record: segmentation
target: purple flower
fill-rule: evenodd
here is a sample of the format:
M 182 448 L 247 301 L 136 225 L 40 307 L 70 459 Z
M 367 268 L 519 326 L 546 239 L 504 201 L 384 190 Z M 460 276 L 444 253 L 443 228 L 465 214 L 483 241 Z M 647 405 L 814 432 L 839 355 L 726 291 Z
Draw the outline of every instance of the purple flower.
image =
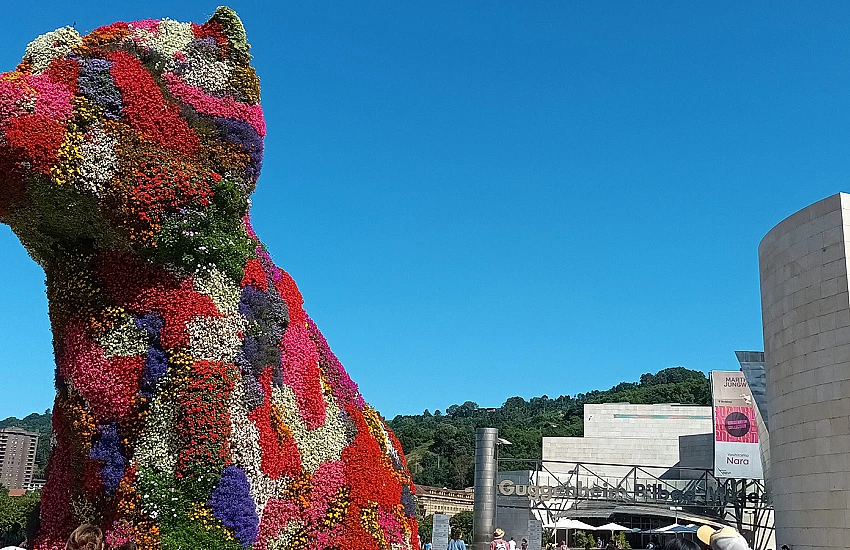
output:
M 90 452 L 90 458 L 103 462 L 101 476 L 108 494 L 114 494 L 123 476 L 127 460 L 122 454 L 121 445 L 116 423 L 98 426 L 100 434 L 98 440 L 93 446 Z
M 265 396 L 262 387 L 254 374 L 247 370 L 243 375 L 244 387 L 243 402 L 248 410 L 252 411 L 264 404 Z
M 255 374 L 261 373 L 267 366 L 280 367 L 281 363 L 280 341 L 289 321 L 288 310 L 284 301 L 277 295 L 275 287 L 271 285 L 268 292 L 263 292 L 250 286 L 245 287 L 242 291 L 238 312 L 248 320 L 249 326 L 244 337 L 240 354 L 237 361 L 244 373 L 247 367 Z
M 147 351 L 144 374 L 141 383 L 141 387 L 140 394 L 145 397 L 150 398 L 153 394 L 156 387 L 156 383 L 166 372 L 168 368 L 168 358 L 160 343 L 160 334 L 164 321 L 157 312 L 152 312 L 142 317 L 134 319 L 136 326 L 146 332 L 150 343 Z
M 232 465 L 225 468 L 219 483 L 212 493 L 208 502 L 214 514 L 241 542 L 243 547 L 247 547 L 256 541 L 258 534 L 259 519 L 257 515 L 254 501 L 250 493 L 250 486 L 245 472 L 237 466 Z
M 154 340 L 158 345 L 159 341 L 159 333 L 163 326 L 164 322 L 158 313 L 152 312 L 134 320 L 137 328 L 145 331 L 150 339 Z
M 102 107 L 107 118 L 117 120 L 121 119 L 122 105 L 121 95 L 110 75 L 111 64 L 107 60 L 94 58 L 85 58 L 82 63 L 78 81 L 80 92 L 93 103 Z
M 405 512 L 408 517 L 416 517 L 416 500 L 413 494 L 411 493 L 409 485 L 405 484 L 402 489 L 401 502 L 404 506 Z
M 256 181 L 259 176 L 261 170 L 264 151 L 264 145 L 263 140 L 250 123 L 244 121 L 226 118 L 215 118 L 214 121 L 220 139 L 239 145 L 250 156 L 250 162 L 246 171 L 246 178 L 250 181 Z

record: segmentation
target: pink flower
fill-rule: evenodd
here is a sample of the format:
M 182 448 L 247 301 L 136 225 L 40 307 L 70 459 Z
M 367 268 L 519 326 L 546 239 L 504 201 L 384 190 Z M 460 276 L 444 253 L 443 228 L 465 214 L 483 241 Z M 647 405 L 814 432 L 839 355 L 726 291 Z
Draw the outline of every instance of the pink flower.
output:
M 183 102 L 188 104 L 201 113 L 218 117 L 231 118 L 244 121 L 250 124 L 262 138 L 266 135 L 266 128 L 261 105 L 249 105 L 238 102 L 230 96 L 222 98 L 214 97 L 207 94 L 200 88 L 186 84 L 176 75 L 172 73 L 164 73 L 164 77 L 172 94 Z
M 160 22 L 159 20 L 147 19 L 133 22 L 129 24 L 130 28 L 144 30 L 150 32 L 155 35 L 159 35 L 159 28 Z
M 96 422 L 101 423 L 127 418 L 133 408 L 144 368 L 144 358 L 140 356 L 117 357 L 110 361 L 105 356 L 104 350 L 87 336 L 83 327 L 79 325 L 72 325 L 65 333 L 57 360 L 60 374 L 73 385 L 88 402 Z
M 293 321 L 284 333 L 281 344 L 283 375 L 285 383 L 292 388 L 295 394 L 297 403 L 308 430 L 316 429 L 325 423 L 326 406 L 322 393 L 320 374 L 318 366 L 318 355 L 315 343 L 310 339 L 306 329 L 303 325 L 297 324 Z

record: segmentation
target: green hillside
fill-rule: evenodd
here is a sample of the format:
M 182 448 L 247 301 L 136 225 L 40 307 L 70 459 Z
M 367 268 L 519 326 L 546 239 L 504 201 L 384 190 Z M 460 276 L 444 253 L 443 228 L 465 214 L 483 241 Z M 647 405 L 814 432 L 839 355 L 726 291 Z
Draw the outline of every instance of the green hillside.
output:
M 679 367 L 662 370 L 656 374 L 643 374 L 638 382 L 623 382 L 606 391 L 597 390 L 573 396 L 565 395 L 552 399 L 545 395 L 527 400 L 521 397 L 511 397 L 498 409 L 485 409 L 470 401 L 460 405 L 452 405 L 443 413 L 438 410 L 432 413 L 427 410 L 422 415 L 398 416 L 388 422 L 402 443 L 415 483 L 426 485 L 459 489 L 472 486 L 474 469 L 474 433 L 476 427 L 497 427 L 500 431 L 500 435 L 511 442 L 512 446 L 504 446 L 500 451 L 502 457 L 540 458 L 542 436 L 581 436 L 583 432 L 583 407 L 584 403 L 629 402 L 635 404 L 672 403 L 710 405 L 710 388 L 708 379 L 704 373 Z M 507 462 L 502 467 L 509 469 L 522 469 L 524 464 Z

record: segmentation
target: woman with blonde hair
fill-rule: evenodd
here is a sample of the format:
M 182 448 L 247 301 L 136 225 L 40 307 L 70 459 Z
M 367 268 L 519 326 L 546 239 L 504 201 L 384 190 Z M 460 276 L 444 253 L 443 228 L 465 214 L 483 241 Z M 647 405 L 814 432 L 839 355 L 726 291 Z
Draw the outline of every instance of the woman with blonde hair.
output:
M 89 524 L 83 524 L 76 528 L 70 536 L 66 544 L 66 550 L 103 550 L 103 533 L 99 527 Z

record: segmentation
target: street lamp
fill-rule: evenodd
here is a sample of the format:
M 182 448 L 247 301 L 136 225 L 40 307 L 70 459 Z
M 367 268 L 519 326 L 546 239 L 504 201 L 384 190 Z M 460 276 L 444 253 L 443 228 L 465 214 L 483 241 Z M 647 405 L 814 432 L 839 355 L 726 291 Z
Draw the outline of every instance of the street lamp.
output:
M 677 526 L 678 524 L 678 512 L 683 510 L 683 507 L 679 506 L 672 506 L 671 505 L 670 510 L 675 512 L 675 520 Z

